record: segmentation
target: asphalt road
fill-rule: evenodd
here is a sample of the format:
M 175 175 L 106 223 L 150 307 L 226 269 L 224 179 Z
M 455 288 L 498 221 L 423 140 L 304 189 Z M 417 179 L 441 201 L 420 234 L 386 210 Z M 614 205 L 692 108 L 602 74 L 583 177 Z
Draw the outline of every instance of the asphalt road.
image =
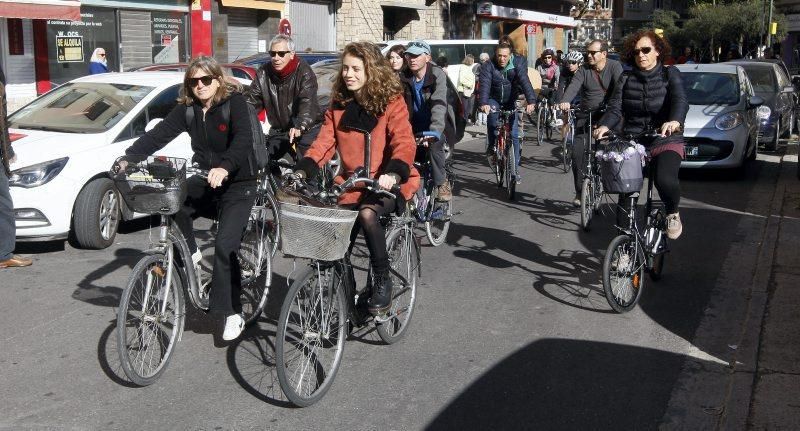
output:
M 740 269 L 756 264 L 750 254 L 732 254 L 732 244 L 757 237 L 760 224 L 742 220 L 762 217 L 770 204 L 765 197 L 778 176 L 774 157 L 762 156 L 748 168 L 743 180 L 716 173 L 682 174 L 684 234 L 667 257 L 664 278 L 656 284 L 647 279 L 640 306 L 626 315 L 613 314 L 604 298 L 600 281 L 603 252 L 614 234 L 611 212 L 596 219 L 590 233 L 579 230 L 579 214 L 572 206 L 571 175 L 560 172 L 554 144 L 525 145 L 522 174 L 524 178 L 513 203 L 497 188 L 482 156 L 483 137 L 465 138 L 456 148 L 456 217 L 445 245 L 437 248 L 423 246 L 423 270 L 417 308 L 407 338 L 393 346 L 380 345 L 376 334 L 361 334 L 347 342 L 342 366 L 331 390 L 319 404 L 305 409 L 290 408 L 280 390 L 274 367 L 274 324 L 293 262 L 280 259 L 266 315 L 237 341 L 225 344 L 218 335 L 221 324 L 198 312 L 188 312 L 186 330 L 166 373 L 151 387 L 135 388 L 125 381 L 116 352 L 115 311 L 128 274 L 148 244 L 148 221 L 125 224 L 113 247 L 99 251 L 76 250 L 64 243 L 21 244 L 17 251 L 34 255 L 33 267 L 0 271 L 0 428 L 139 429 L 568 429 L 580 428 L 653 429 L 661 422 L 687 355 L 697 357 L 704 347 L 691 344 L 705 312 L 713 307 L 711 294 L 721 274 L 735 266 Z

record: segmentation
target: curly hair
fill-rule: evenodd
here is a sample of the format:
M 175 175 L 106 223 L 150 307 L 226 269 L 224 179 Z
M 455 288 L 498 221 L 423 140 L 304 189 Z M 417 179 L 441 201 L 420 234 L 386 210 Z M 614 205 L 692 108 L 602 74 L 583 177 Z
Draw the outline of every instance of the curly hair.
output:
M 192 59 L 186 67 L 183 84 L 179 93 L 178 103 L 184 104 L 188 106 L 194 103 L 200 103 L 195 96 L 189 81 L 199 69 L 221 82 L 212 100 L 213 105 L 224 99 L 234 92 L 239 92 L 242 90 L 241 86 L 238 82 L 225 76 L 222 69 L 217 60 L 212 57 L 202 55 Z
M 659 54 L 661 62 L 667 56 L 671 54 L 671 48 L 668 42 L 664 38 L 660 36 L 652 29 L 641 29 L 631 34 L 624 40 L 622 55 L 622 59 L 627 63 L 631 65 L 635 65 L 635 57 L 633 52 L 639 40 L 645 37 L 650 38 L 656 50 Z
M 388 105 L 393 99 L 402 95 L 403 91 L 398 75 L 390 66 L 387 60 L 382 56 L 378 47 L 371 42 L 350 42 L 343 50 L 341 57 L 342 65 L 346 55 L 361 59 L 364 64 L 364 70 L 366 81 L 363 87 L 359 90 L 362 107 L 371 114 L 379 116 L 384 113 Z M 333 85 L 331 94 L 332 106 L 341 108 L 354 98 L 354 93 L 347 89 L 341 69 Z

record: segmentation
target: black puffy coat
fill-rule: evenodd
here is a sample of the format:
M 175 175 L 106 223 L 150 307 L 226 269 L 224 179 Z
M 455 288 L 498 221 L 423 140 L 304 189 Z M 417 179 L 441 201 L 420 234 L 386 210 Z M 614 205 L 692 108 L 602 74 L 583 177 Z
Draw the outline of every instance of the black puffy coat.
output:
M 665 122 L 676 121 L 683 127 L 689 108 L 679 70 L 673 67 L 666 71 L 660 62 L 650 71 L 643 71 L 635 68 L 631 71 L 623 73 L 613 91 L 606 112 L 598 123 L 626 134 L 638 134 L 660 128 Z M 680 142 L 684 140 L 682 133 L 675 133 L 665 138 L 658 138 L 646 146 L 651 147 L 663 144 Z

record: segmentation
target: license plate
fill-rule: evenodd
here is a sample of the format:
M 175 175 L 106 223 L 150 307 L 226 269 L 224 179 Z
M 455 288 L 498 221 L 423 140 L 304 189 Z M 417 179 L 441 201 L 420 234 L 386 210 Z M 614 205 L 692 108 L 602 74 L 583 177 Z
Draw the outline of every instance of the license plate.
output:
M 697 156 L 699 153 L 699 147 L 697 146 L 687 146 L 686 148 L 686 152 L 687 156 Z

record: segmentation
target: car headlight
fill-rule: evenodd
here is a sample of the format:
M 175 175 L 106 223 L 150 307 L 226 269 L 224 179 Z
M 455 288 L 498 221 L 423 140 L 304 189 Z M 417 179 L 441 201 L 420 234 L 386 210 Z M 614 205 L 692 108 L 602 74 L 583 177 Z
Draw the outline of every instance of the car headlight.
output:
M 18 187 L 31 188 L 37 187 L 47 183 L 57 176 L 64 168 L 68 160 L 66 157 L 29 166 L 12 171 L 9 181 L 9 185 Z
M 740 125 L 744 122 L 744 118 L 741 112 L 738 111 L 734 112 L 729 112 L 719 116 L 715 121 L 715 126 L 717 129 L 725 131 L 733 129 Z
M 768 107 L 763 105 L 758 107 L 756 113 L 757 113 L 757 117 L 762 120 L 765 120 L 769 118 L 771 114 L 771 109 Z

